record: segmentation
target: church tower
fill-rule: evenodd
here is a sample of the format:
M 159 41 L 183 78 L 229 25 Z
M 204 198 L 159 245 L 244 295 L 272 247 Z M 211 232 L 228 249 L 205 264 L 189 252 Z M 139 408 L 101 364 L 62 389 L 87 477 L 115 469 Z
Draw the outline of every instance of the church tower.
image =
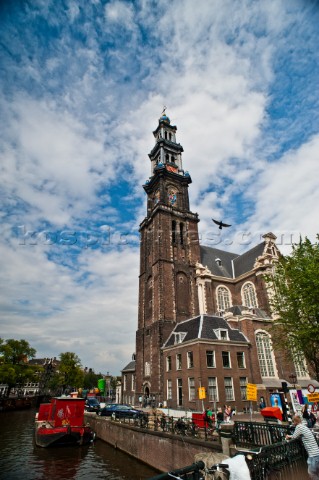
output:
M 182 157 L 183 148 L 176 140 L 177 127 L 172 125 L 164 110 L 154 133 L 155 145 L 149 154 L 151 165 L 151 176 L 143 187 L 147 195 L 147 214 L 140 226 L 140 261 L 138 329 L 136 335 L 136 393 L 161 401 L 161 392 L 163 392 L 163 363 L 161 353 L 161 348 L 176 324 L 199 313 L 198 298 L 195 278 L 196 264 L 200 259 L 200 251 L 198 235 L 198 214 L 190 212 L 188 189 L 191 179 L 189 173 L 183 170 Z

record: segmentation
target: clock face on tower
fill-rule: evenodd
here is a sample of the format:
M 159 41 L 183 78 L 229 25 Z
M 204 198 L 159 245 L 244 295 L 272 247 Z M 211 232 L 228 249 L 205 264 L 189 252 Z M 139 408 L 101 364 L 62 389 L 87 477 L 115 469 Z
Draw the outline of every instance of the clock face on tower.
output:
M 170 188 L 168 191 L 168 201 L 171 206 L 175 206 L 177 201 L 177 190 L 173 188 Z

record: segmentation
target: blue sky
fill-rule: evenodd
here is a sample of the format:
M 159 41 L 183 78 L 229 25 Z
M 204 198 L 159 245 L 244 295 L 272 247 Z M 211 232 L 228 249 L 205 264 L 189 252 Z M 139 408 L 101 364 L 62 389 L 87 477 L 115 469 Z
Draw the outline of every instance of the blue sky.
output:
M 1 232 L 0 337 L 26 339 L 37 351 L 38 356 L 58 356 L 61 352 L 72 351 L 78 354 L 84 366 L 115 375 L 129 362 L 134 351 L 137 322 L 139 249 L 138 228 L 146 213 L 146 198 L 142 186 L 151 174 L 148 154 L 155 143 L 152 134 L 165 104 L 171 120 L 178 127 L 177 140 L 184 146 L 183 167 L 193 176 L 190 191 L 191 210 L 199 214 L 201 243 L 239 253 L 259 243 L 261 235 L 270 231 L 277 235 L 279 247 L 285 254 L 289 252 L 291 241 L 297 242 L 300 235 L 315 239 L 319 212 L 319 49 L 319 1 L 285 0 L 252 1 L 246 0 L 151 1 L 49 0 L 3 1 L 0 6 L 0 78 Z M 210 218 L 222 219 L 233 226 L 220 237 Z

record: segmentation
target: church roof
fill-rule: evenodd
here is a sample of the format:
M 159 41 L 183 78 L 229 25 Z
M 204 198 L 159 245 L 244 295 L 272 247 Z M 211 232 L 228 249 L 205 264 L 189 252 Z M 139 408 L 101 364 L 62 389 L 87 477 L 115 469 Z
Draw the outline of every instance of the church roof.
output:
M 120 371 L 122 372 L 135 371 L 135 365 L 136 363 L 134 359 L 133 361 L 132 361 L 125 367 Z
M 181 341 L 178 343 L 184 343 L 193 340 L 200 339 L 202 340 L 219 341 L 218 332 L 220 329 L 228 331 L 228 337 L 230 342 L 243 342 L 248 343 L 248 341 L 244 334 L 237 329 L 231 328 L 225 319 L 218 316 L 204 315 L 200 315 L 177 324 L 166 342 L 164 346 L 166 347 L 175 345 L 175 334 L 179 333 L 183 334 Z
M 240 255 L 208 246 L 200 246 L 201 258 L 201 264 L 209 269 L 213 275 L 229 278 L 235 278 L 252 270 L 257 257 L 262 256 L 265 246 L 265 242 L 262 242 L 251 249 Z
M 231 312 L 235 316 L 239 316 L 244 314 L 241 312 L 247 312 L 248 307 L 243 305 L 234 305 L 234 306 L 227 308 L 226 312 Z M 269 315 L 263 310 L 259 308 L 253 307 L 252 309 L 252 313 L 258 318 L 260 318 L 268 320 L 270 319 Z

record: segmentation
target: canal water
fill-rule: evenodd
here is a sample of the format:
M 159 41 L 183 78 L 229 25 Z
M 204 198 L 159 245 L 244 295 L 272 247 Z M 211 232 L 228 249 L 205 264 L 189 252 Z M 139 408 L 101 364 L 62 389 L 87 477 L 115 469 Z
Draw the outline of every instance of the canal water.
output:
M 80 480 L 144 480 L 156 475 L 157 471 L 136 460 L 120 451 L 115 449 L 101 440 L 96 440 L 91 446 L 79 447 L 41 448 L 34 445 L 34 425 L 35 409 L 0 413 L 0 480 L 67 480 L 71 479 Z

